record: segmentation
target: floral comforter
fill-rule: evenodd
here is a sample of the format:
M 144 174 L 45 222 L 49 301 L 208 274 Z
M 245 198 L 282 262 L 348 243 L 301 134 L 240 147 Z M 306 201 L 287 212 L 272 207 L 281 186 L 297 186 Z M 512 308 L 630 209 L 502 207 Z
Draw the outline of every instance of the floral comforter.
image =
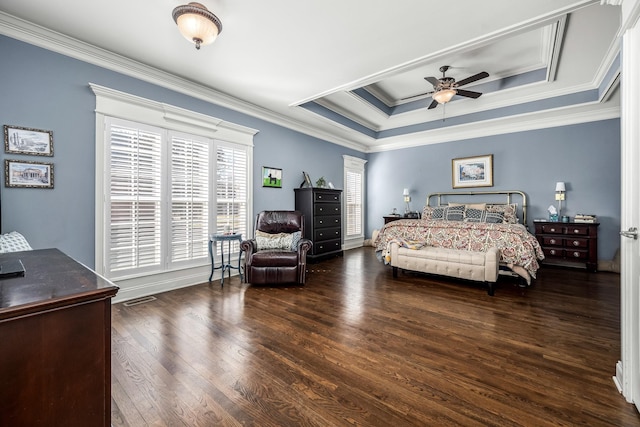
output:
M 404 219 L 387 223 L 380 231 L 374 243 L 379 259 L 384 260 L 390 256 L 390 243 L 394 240 L 422 241 L 428 246 L 483 252 L 490 247 L 497 247 L 500 251 L 500 263 L 507 266 L 529 281 L 528 275 L 534 278 L 539 267 L 538 260 L 544 260 L 544 255 L 542 249 L 537 240 L 522 224 L 504 224 L 414 219 Z

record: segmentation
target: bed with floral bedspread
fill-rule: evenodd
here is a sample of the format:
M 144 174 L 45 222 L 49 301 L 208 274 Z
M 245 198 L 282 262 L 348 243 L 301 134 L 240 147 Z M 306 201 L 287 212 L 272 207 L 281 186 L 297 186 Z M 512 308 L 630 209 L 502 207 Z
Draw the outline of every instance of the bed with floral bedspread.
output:
M 425 245 L 453 249 L 480 252 L 484 252 L 491 247 L 497 247 L 500 251 L 500 264 L 507 267 L 526 280 L 527 284 L 531 283 L 531 278 L 535 278 L 539 265 L 538 260 L 544 260 L 542 249 L 536 239 L 522 224 L 514 223 L 503 223 L 471 222 L 460 220 L 402 219 L 385 224 L 380 231 L 374 244 L 378 258 L 386 263 L 390 263 L 390 242 L 399 240 L 421 242 Z

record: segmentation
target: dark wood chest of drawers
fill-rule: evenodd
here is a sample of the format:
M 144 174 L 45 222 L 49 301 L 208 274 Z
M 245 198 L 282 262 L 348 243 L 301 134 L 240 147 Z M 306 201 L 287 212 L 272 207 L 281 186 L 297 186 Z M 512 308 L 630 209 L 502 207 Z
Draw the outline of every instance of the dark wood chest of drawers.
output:
M 318 188 L 300 188 L 295 190 L 295 209 L 302 212 L 304 216 L 305 237 L 313 241 L 313 246 L 307 255 L 307 259 L 312 262 L 321 258 L 338 255 L 342 255 L 342 233 L 341 196 L 342 190 Z
M 535 234 L 545 254 L 545 263 L 554 264 L 583 264 L 588 271 L 596 272 L 597 267 L 597 243 L 598 223 L 576 223 L 572 222 L 568 223 L 556 222 L 535 222 Z
M 19 260 L 24 264 L 25 276 L 4 278 L 0 285 L 0 405 L 0 426 L 58 426 L 73 427 L 98 426 L 111 427 L 111 298 L 117 294 L 118 287 L 56 249 L 38 250 L 0 254 L 0 266 Z

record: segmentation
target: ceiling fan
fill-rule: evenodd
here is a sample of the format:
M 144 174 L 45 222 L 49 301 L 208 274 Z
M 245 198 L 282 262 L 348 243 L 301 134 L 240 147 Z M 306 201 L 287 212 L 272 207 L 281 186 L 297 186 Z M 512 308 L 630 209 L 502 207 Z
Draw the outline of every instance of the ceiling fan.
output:
M 450 66 L 442 66 L 438 69 L 442 72 L 442 78 L 428 77 L 424 79 L 433 85 L 433 91 L 428 92 L 401 99 L 404 100 L 431 94 L 433 100 L 427 109 L 433 109 L 439 104 L 444 104 L 450 101 L 453 96 L 457 95 L 476 99 L 483 94 L 478 92 L 461 89 L 458 88 L 489 76 L 487 72 L 481 72 L 456 82 L 454 78 L 444 76 Z

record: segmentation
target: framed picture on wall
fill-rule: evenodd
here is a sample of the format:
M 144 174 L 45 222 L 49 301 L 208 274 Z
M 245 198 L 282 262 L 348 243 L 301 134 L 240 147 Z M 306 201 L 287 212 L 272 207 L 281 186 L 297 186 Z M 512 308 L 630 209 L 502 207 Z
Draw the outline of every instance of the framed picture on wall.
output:
M 263 187 L 282 188 L 282 169 L 269 167 L 263 167 L 262 170 Z
M 28 128 L 16 126 L 4 125 L 5 153 L 34 155 L 43 156 L 53 156 L 53 132 L 51 131 Z
M 13 160 L 5 159 L 5 187 L 32 188 L 39 188 L 52 189 L 54 186 L 54 168 L 52 163 Z
M 453 188 L 480 187 L 488 187 L 493 186 L 493 155 L 483 155 L 481 156 L 452 159 L 452 182 Z

